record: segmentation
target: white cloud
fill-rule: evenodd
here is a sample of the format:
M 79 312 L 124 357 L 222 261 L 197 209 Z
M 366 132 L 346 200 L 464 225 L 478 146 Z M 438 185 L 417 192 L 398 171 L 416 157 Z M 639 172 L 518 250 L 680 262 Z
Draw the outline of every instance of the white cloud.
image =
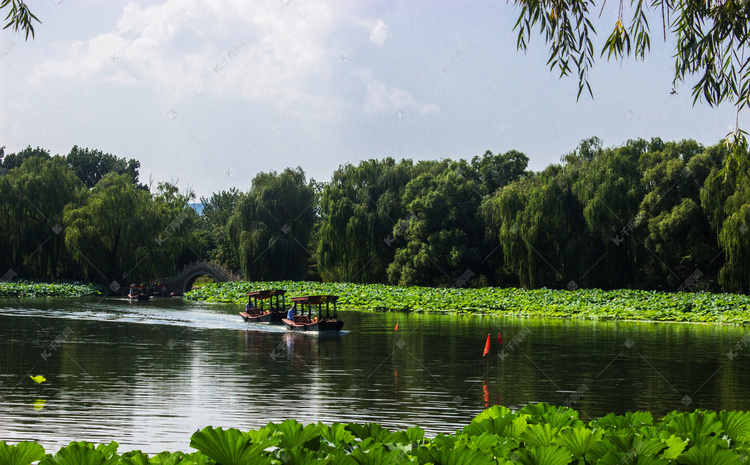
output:
M 37 64 L 32 79 L 35 84 L 62 78 L 88 82 L 96 77 L 126 85 L 143 86 L 166 104 L 177 105 L 197 92 L 211 92 L 222 95 L 269 99 L 278 104 L 303 96 L 338 62 L 338 51 L 331 48 L 329 39 L 345 27 L 355 27 L 365 31 L 367 26 L 362 21 L 349 21 L 345 14 L 333 5 L 321 3 L 310 4 L 295 2 L 293 8 L 275 0 L 248 2 L 240 0 L 224 1 L 219 5 L 198 0 L 168 0 L 165 4 L 145 7 L 131 2 L 124 7 L 114 30 L 97 35 L 86 42 L 80 41 L 65 46 L 62 52 Z
M 397 111 L 414 112 L 422 114 L 433 114 L 439 112 L 439 107 L 435 104 L 428 104 L 421 102 L 416 99 L 407 91 L 394 87 L 388 87 L 381 83 L 370 79 L 367 85 L 367 94 L 365 98 L 365 111 L 372 113 L 379 112 L 393 112 Z
M 392 37 L 392 34 L 389 29 L 387 25 L 380 19 L 378 19 L 376 24 L 371 31 L 369 38 L 372 43 L 379 46 L 383 46 L 388 39 Z

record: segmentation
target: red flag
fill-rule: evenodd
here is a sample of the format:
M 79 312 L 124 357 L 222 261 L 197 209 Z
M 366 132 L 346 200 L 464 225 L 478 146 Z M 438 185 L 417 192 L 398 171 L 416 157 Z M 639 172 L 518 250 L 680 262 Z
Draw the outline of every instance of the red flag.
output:
M 487 355 L 489 353 L 490 347 L 490 334 L 488 334 L 485 346 L 484 348 L 483 357 Z
M 394 329 L 394 331 L 398 331 L 398 323 L 397 323 Z
M 498 333 L 498 344 L 502 344 L 502 338 L 500 333 Z

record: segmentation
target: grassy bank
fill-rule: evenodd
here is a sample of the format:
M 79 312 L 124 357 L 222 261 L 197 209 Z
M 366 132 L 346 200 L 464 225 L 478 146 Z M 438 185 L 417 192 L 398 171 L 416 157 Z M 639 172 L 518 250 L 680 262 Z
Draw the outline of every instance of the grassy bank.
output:
M 234 282 L 210 284 L 186 294 L 186 299 L 244 304 L 247 291 L 277 288 L 287 289 L 287 297 L 318 294 L 334 294 L 340 296 L 340 309 L 434 312 L 452 312 L 544 317 L 569 317 L 593 319 L 647 320 L 663 321 L 750 324 L 750 297 L 736 294 L 688 293 L 673 293 L 631 290 L 606 291 L 593 289 L 569 291 L 543 289 L 529 290 L 510 288 L 453 288 L 401 287 L 382 285 L 365 285 L 346 283 L 282 282 Z
M 84 283 L 42 282 L 15 281 L 9 282 L 0 282 L 0 297 L 22 298 L 31 297 L 78 297 L 101 294 L 102 290 L 96 285 Z
M 247 432 L 237 430 L 207 427 L 193 434 L 190 443 L 197 453 L 163 452 L 152 456 L 136 451 L 117 454 L 118 443 L 96 446 L 83 442 L 74 442 L 53 454 L 46 454 L 41 445 L 29 441 L 10 446 L 0 441 L 0 458 L 9 458 L 2 463 L 26 465 L 39 461 L 39 465 L 95 464 L 106 465 L 178 465 L 200 465 L 293 464 L 330 463 L 349 465 L 408 463 L 420 464 L 535 465 L 601 464 L 606 465 L 638 464 L 739 465 L 745 462 L 750 444 L 750 412 L 700 411 L 689 413 L 672 412 L 657 422 L 648 412 L 637 412 L 619 416 L 612 414 L 587 423 L 580 420 L 575 409 L 539 404 L 529 404 L 516 412 L 500 406 L 494 406 L 476 416 L 472 422 L 454 434 L 425 437 L 425 431 L 417 426 L 394 432 L 372 423 L 301 424 L 291 419 Z

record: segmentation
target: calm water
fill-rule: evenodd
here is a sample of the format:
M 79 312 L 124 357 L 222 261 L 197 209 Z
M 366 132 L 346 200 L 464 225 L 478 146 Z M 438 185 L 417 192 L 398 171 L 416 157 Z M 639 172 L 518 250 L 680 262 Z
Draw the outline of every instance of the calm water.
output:
M 750 409 L 750 347 L 744 347 L 746 328 L 705 325 L 625 323 L 466 316 L 341 312 L 347 331 L 334 337 L 289 333 L 279 327 L 247 325 L 237 314 L 240 306 L 192 303 L 176 299 L 135 303 L 106 299 L 0 300 L 0 441 L 38 440 L 51 452 L 73 440 L 100 442 L 119 441 L 122 450 L 137 449 L 152 453 L 164 450 L 188 450 L 191 433 L 207 425 L 252 429 L 291 417 L 303 422 L 374 421 L 395 429 L 418 424 L 431 433 L 454 432 L 484 408 L 498 403 L 512 408 L 539 401 L 574 406 L 585 420 L 613 411 L 650 410 L 657 416 L 676 409 Z M 481 356 L 489 332 L 492 340 L 489 356 Z M 28 375 L 44 375 L 48 381 L 37 385 Z M 499 332 L 504 344 L 496 344 Z

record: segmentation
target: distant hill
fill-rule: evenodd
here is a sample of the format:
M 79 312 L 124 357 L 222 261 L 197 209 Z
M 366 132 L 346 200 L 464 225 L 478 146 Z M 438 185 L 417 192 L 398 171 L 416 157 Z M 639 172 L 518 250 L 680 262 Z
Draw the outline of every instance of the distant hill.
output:
M 189 203 L 190 206 L 195 209 L 198 214 L 200 215 L 202 214 L 203 206 L 201 202 L 196 202 L 198 203 Z

